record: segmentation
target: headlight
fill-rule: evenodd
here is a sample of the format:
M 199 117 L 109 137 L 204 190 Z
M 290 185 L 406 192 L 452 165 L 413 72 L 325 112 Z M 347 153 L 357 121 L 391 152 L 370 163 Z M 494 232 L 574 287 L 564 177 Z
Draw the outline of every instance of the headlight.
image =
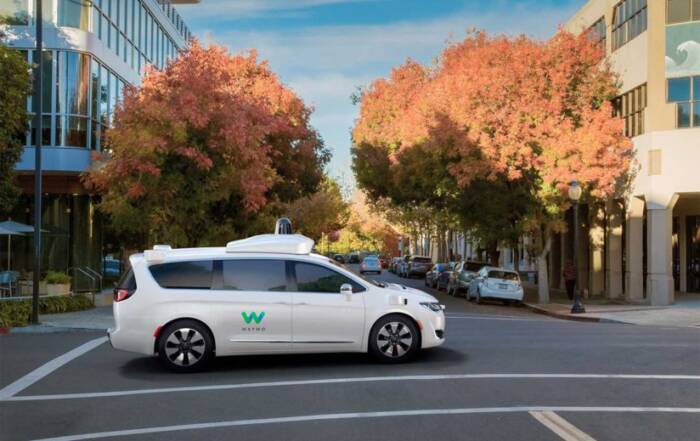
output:
M 436 302 L 421 302 L 420 304 L 434 312 L 438 312 L 444 309 L 444 306 Z

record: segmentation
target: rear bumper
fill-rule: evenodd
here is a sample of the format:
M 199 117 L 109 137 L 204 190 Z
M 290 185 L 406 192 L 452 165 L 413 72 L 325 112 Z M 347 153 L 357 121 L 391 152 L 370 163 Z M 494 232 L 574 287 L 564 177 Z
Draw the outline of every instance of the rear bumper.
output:
M 482 285 L 480 288 L 480 294 L 482 298 L 495 298 L 507 300 L 511 300 L 522 301 L 524 293 L 522 288 L 515 290 L 506 290 L 492 289 Z

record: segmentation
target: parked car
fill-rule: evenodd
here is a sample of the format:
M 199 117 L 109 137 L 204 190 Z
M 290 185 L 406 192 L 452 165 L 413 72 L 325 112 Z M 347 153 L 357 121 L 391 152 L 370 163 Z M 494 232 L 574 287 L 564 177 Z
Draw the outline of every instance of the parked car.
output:
M 216 356 L 252 354 L 338 352 L 368 352 L 382 361 L 393 363 L 410 360 L 420 349 L 438 346 L 444 343 L 445 317 L 442 305 L 431 295 L 409 287 L 372 281 L 352 272 L 328 258 L 312 253 L 314 240 L 295 234 L 266 234 L 228 243 L 226 247 L 177 249 L 162 244 L 130 257 L 131 268 L 126 272 L 114 291 L 114 327 L 108 330 L 109 341 L 114 348 L 158 357 L 166 367 L 179 372 L 203 370 Z
M 348 255 L 347 262 L 351 264 L 355 264 L 360 263 L 360 257 L 358 253 L 351 253 Z
M 393 273 L 397 273 L 398 267 L 401 261 L 401 257 L 392 257 L 391 261 L 390 261 L 388 270 Z
M 374 273 L 381 274 L 382 270 L 381 264 L 378 258 L 374 256 L 368 256 L 363 259 L 360 265 L 360 274 L 370 273 L 370 272 Z
M 388 269 L 390 261 L 390 258 L 386 256 L 379 256 L 379 260 L 381 265 L 383 269 Z
M 445 272 L 447 265 L 443 263 L 437 263 L 427 272 L 426 272 L 424 281 L 426 287 L 436 288 L 441 274 Z
M 477 275 L 478 273 L 483 267 L 488 266 L 488 263 L 475 261 L 462 261 L 457 264 L 449 277 L 447 285 L 447 293 L 453 296 L 457 296 L 463 293 L 467 293 L 471 282 Z
M 451 274 L 452 274 L 458 262 L 448 262 L 445 267 L 443 271 L 439 275 L 436 281 L 435 288 L 439 290 L 447 290 L 447 288 Z
M 432 268 L 433 264 L 432 259 L 426 256 L 408 256 L 406 260 L 402 263 L 401 268 L 401 274 L 403 277 L 422 276 Z
M 335 254 L 333 257 L 334 260 L 339 263 L 345 263 L 345 255 L 341 254 Z
M 477 303 L 481 303 L 483 299 L 500 299 L 506 304 L 522 302 L 524 293 L 523 288 L 518 273 L 508 269 L 487 266 L 481 269 L 476 277 L 470 283 L 468 294 L 468 300 L 475 299 Z

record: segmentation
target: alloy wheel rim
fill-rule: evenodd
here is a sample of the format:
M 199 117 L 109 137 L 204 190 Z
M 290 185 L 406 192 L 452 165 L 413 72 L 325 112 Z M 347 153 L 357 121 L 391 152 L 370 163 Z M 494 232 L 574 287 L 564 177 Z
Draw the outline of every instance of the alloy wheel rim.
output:
M 388 323 L 381 328 L 377 335 L 377 346 L 382 354 L 391 358 L 399 358 L 405 355 L 411 347 L 413 340 L 413 336 L 410 328 L 403 323 L 395 321 Z
M 165 352 L 168 359 L 171 363 L 180 366 L 191 366 L 197 363 L 203 357 L 206 348 L 206 344 L 201 333 L 194 329 L 190 328 L 180 328 L 171 333 L 166 340 L 165 345 Z

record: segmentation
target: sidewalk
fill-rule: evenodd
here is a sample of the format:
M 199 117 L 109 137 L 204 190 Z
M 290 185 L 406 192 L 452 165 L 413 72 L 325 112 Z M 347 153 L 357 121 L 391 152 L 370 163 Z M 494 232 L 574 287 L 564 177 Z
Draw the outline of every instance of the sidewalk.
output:
M 40 316 L 40 325 L 34 325 L 12 328 L 10 332 L 15 333 L 47 333 L 69 331 L 105 331 L 109 328 L 114 326 L 112 306 L 105 306 L 82 311 L 54 314 L 46 314 Z
M 572 303 L 563 293 L 553 290 L 549 304 L 537 304 L 536 286 L 528 288 L 524 305 L 532 311 L 562 319 L 582 321 L 601 322 L 610 322 L 643 325 L 681 327 L 700 327 L 700 294 L 676 294 L 675 302 L 672 306 L 654 307 L 641 304 L 626 304 L 622 301 L 600 298 L 583 299 L 583 303 L 586 310 L 584 314 L 570 314 Z

